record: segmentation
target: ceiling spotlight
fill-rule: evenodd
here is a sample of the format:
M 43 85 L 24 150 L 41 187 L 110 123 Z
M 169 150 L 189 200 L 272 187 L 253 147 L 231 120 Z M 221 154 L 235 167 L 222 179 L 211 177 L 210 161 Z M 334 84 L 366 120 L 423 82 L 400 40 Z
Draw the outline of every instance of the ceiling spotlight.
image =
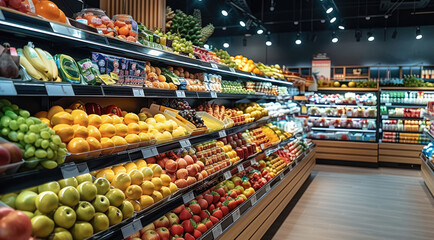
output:
M 264 31 L 262 29 L 258 29 L 257 32 L 257 34 L 261 35 L 261 33 L 262 35 Z
M 226 10 L 222 10 L 221 13 L 223 16 L 228 16 L 228 12 Z
M 244 21 L 240 21 L 239 24 L 243 27 L 247 26 L 246 25 Z
M 229 43 L 225 42 L 223 45 L 224 48 L 228 48 L 229 47 Z
M 371 32 L 368 32 L 368 41 L 374 41 L 375 38 Z
M 298 21 L 294 21 L 294 25 L 298 25 L 300 23 Z
M 345 29 L 344 25 L 340 24 L 342 25 L 340 25 L 337 27 L 341 30 L 344 30 Z
M 370 16 L 366 16 L 365 18 L 368 22 L 369 21 L 371 17 Z
M 333 7 L 329 7 L 326 11 L 327 14 L 331 13 L 333 11 Z
M 419 27 L 417 27 L 416 34 L 416 39 L 418 40 L 422 38 L 422 35 Z
M 321 19 L 320 21 L 321 23 L 325 23 L 325 19 Z
M 208 50 L 209 50 L 209 45 L 208 44 L 204 44 L 204 48 Z
M 357 42 L 360 42 L 360 40 L 362 36 L 362 32 L 359 30 L 358 29 L 355 33 L 355 37 Z
M 272 44 L 271 40 L 270 35 L 267 35 L 266 44 L 266 46 L 271 46 Z
M 336 17 L 332 17 L 334 18 L 330 19 L 330 23 L 334 23 L 335 22 L 337 18 Z
M 397 35 L 397 31 L 396 28 L 392 34 L 392 39 L 396 39 Z
M 300 33 L 297 33 L 297 37 L 295 41 L 295 44 L 300 45 L 302 42 L 300 37 Z
M 275 4 L 274 0 L 271 0 L 270 9 L 269 7 L 270 11 L 274 11 L 275 9 Z
M 335 32 L 333 32 L 332 37 L 332 41 L 333 43 L 337 43 L 338 42 L 338 38 Z

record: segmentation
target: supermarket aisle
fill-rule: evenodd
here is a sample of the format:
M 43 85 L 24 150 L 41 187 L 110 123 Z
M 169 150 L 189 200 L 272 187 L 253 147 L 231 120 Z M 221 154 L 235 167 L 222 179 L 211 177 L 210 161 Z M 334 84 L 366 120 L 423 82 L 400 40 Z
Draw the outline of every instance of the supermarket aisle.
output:
M 322 165 L 317 165 L 312 175 L 315 176 L 308 187 L 287 217 L 281 216 L 273 225 L 276 230 L 279 226 L 275 224 L 281 219 L 281 225 L 273 237 L 273 227 L 269 230 L 263 239 L 281 240 L 286 239 L 307 239 L 311 240 L 322 239 L 377 239 L 431 239 L 434 235 L 434 201 L 423 182 L 419 171 L 385 168 L 375 169 Z

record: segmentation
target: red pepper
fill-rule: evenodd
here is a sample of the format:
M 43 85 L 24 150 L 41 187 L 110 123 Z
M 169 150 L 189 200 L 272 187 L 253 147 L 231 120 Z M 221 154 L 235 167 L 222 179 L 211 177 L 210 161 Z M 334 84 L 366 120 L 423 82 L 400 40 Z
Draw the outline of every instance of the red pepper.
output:
M 116 105 L 110 105 L 106 107 L 105 107 L 103 112 L 105 113 L 103 114 L 113 114 L 118 116 L 120 117 L 124 116 L 122 114 L 122 112 L 120 108 L 115 106 Z
M 95 103 L 86 103 L 85 106 L 87 115 L 88 114 L 94 114 L 101 115 L 102 113 L 102 109 L 100 105 Z

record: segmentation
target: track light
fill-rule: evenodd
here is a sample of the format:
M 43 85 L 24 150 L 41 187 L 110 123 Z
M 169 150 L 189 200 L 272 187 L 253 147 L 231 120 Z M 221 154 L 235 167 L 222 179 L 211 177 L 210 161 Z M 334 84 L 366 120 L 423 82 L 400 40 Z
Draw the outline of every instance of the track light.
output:
M 357 42 L 360 42 L 360 40 L 362 36 L 362 32 L 359 30 L 358 29 L 355 33 L 355 37 Z
M 225 42 L 223 45 L 224 48 L 228 48 L 229 47 L 229 43 Z
M 326 11 L 327 14 L 331 13 L 333 11 L 333 7 L 329 7 Z
M 226 10 L 222 10 L 221 13 L 223 16 L 228 16 L 228 12 Z
M 239 24 L 243 27 L 247 26 L 246 25 L 244 21 L 240 21 Z
M 416 39 L 418 40 L 422 38 L 422 35 L 419 27 L 417 27 L 416 32 Z
M 257 34 L 261 35 L 261 33 L 262 35 L 264 31 L 262 29 L 258 29 L 257 32 Z
M 330 23 L 334 23 L 335 22 L 337 18 L 335 17 L 334 17 L 330 19 Z
M 297 37 L 295 41 L 295 44 L 300 45 L 302 42 L 300 35 L 300 33 L 297 33 Z
M 374 41 L 375 38 L 371 32 L 368 32 L 368 41 Z
M 267 35 L 266 42 L 266 46 L 271 46 L 272 44 L 271 40 L 270 35 Z
M 345 30 L 345 26 L 342 24 L 341 24 L 337 27 L 341 30 Z
M 337 43 L 338 42 L 338 38 L 335 32 L 333 32 L 332 37 L 332 41 L 333 43 Z
M 396 28 L 392 34 L 392 39 L 396 39 L 397 35 L 397 31 Z

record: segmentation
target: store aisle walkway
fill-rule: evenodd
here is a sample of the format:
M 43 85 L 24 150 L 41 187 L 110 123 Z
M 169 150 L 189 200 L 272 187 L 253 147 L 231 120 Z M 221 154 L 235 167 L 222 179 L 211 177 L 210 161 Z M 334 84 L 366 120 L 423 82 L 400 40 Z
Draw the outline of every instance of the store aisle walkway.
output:
M 434 201 L 423 182 L 419 171 L 387 168 L 374 169 L 323 165 L 317 165 L 312 175 L 313 179 L 308 187 L 286 218 L 280 216 L 263 239 L 284 240 L 288 239 L 295 240 L 301 239 L 314 240 L 321 239 L 345 240 L 392 239 L 396 240 L 434 239 Z M 278 227 L 279 219 L 281 224 L 280 228 L 275 232 Z

